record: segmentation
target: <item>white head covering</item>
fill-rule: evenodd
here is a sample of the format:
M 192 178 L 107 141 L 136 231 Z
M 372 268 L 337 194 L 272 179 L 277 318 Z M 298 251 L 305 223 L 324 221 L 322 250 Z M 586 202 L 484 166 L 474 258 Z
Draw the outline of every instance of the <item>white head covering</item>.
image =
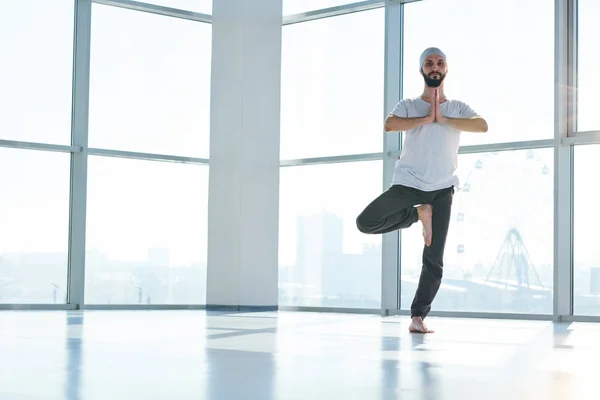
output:
M 419 69 L 421 69 L 422 68 L 424 63 L 429 56 L 434 55 L 441 55 L 444 59 L 446 62 L 446 56 L 439 48 L 435 47 L 430 47 L 426 49 L 425 49 L 423 53 L 421 54 L 420 59 L 420 64 Z

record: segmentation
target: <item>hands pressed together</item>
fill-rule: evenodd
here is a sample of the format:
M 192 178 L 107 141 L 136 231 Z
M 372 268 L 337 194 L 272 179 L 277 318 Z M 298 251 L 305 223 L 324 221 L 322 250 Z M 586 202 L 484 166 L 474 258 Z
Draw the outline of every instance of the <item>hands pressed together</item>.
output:
M 442 114 L 440 106 L 439 92 L 438 88 L 434 90 L 433 100 L 431 104 L 430 110 L 429 114 L 425 118 L 425 122 L 428 123 L 438 122 L 439 123 L 445 123 L 449 120 Z

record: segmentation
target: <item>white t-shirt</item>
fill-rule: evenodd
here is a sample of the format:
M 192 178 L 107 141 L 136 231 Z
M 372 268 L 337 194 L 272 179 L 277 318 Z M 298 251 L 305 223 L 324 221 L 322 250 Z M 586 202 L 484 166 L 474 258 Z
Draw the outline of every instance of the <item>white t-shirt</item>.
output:
M 455 173 L 458 161 L 458 151 L 461 131 L 444 124 L 434 123 L 422 125 L 405 133 L 404 142 L 401 154 L 396 163 L 392 184 L 397 184 L 411 187 L 425 191 L 432 191 L 459 185 L 459 179 Z M 392 112 L 396 116 L 406 118 L 424 117 L 428 115 L 431 105 L 419 97 L 400 100 Z M 460 101 L 448 99 L 440 105 L 440 109 L 444 116 L 451 118 L 470 118 L 479 115 L 466 104 Z

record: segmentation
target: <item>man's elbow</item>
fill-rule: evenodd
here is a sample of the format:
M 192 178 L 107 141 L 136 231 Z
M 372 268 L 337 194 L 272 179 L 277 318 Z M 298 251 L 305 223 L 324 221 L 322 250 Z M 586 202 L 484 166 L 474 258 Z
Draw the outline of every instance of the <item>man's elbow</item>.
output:
M 384 125 L 384 131 L 387 132 L 392 132 L 393 130 L 388 121 L 386 121 Z
M 479 122 L 479 130 L 484 133 L 488 131 L 488 126 L 487 122 L 484 118 L 480 117 L 477 117 L 477 121 Z
M 484 133 L 488 132 L 488 126 L 487 122 L 483 119 L 482 120 L 482 132 L 484 132 Z
M 391 132 L 395 131 L 395 128 L 393 126 L 394 119 L 393 115 L 387 115 L 389 116 L 385 119 L 384 128 L 385 132 Z

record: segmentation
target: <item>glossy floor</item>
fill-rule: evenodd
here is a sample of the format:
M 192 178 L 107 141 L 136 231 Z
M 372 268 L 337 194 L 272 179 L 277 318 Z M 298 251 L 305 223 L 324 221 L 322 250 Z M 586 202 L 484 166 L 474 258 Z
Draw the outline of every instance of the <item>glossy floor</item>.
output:
M 431 335 L 408 334 L 406 317 L 284 312 L 252 313 L 210 313 L 201 311 L 107 311 L 62 312 L 0 311 L 0 400 L 58 399 L 115 400 L 128 399 L 293 400 L 358 399 L 462 400 L 473 399 L 526 400 L 599 399 L 598 361 L 600 354 L 600 324 L 571 323 L 556 324 L 552 322 L 430 318 L 429 323 L 437 332 Z

